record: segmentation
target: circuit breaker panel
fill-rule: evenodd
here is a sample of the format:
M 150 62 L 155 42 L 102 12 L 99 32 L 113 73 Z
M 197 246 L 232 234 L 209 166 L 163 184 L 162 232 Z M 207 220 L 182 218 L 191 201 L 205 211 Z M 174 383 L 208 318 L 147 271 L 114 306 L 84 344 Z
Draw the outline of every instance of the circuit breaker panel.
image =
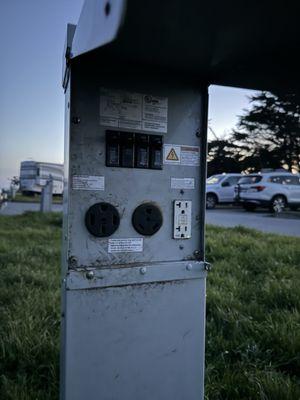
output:
M 76 260 L 77 265 L 101 267 L 134 263 L 176 261 L 193 259 L 199 244 L 199 206 L 198 195 L 201 150 L 197 133 L 199 127 L 200 93 L 190 87 L 178 83 L 171 89 L 166 85 L 154 82 L 143 84 L 143 78 L 138 79 L 126 76 L 126 81 L 117 83 L 115 78 L 108 75 L 99 74 L 91 86 L 90 75 L 81 74 L 77 81 L 73 74 L 75 96 L 71 98 L 70 161 L 69 203 L 70 207 L 69 222 L 69 256 Z M 181 207 L 179 221 L 175 221 L 174 216 L 178 210 L 172 205 L 176 202 L 189 205 L 188 209 Z M 181 224 L 186 221 L 182 233 L 176 225 Z
M 63 304 L 62 398 L 68 400 L 145 399 L 199 400 L 203 397 L 204 353 L 205 278 L 204 263 L 199 257 L 199 248 L 201 219 L 199 189 L 201 151 L 199 137 L 201 94 L 193 84 L 168 77 L 161 79 L 150 73 L 136 75 L 130 71 L 119 73 L 78 59 L 72 65 L 69 85 L 66 94 L 66 158 L 68 178 L 65 189 Z

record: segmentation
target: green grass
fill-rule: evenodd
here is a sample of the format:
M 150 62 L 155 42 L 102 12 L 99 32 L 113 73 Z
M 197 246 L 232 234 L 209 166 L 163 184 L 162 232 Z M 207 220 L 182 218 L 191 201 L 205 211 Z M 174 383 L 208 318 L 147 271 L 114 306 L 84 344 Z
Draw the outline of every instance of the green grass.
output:
M 56 399 L 58 390 L 59 350 L 59 307 L 61 219 L 60 215 L 42 215 L 38 213 L 29 213 L 23 216 L 9 217 L 1 216 L 0 223 L 0 396 L 1 400 L 17 400 Z
M 208 227 L 207 236 L 207 258 L 213 265 L 213 270 L 209 273 L 207 292 L 206 398 L 210 400 L 226 399 L 235 400 L 300 400 L 300 313 L 300 239 L 263 234 L 243 228 L 228 229 Z M 55 214 L 28 213 L 22 216 L 0 216 L 0 400 L 54 400 L 58 398 L 59 356 L 59 306 L 61 215 Z
M 41 199 L 41 195 L 40 194 L 36 194 L 33 196 L 28 196 L 18 192 L 15 197 L 15 198 L 10 201 L 14 202 L 18 202 L 33 203 L 40 203 Z M 60 196 L 53 196 L 52 201 L 55 204 L 62 204 L 62 197 Z
M 300 280 L 300 242 L 298 238 L 283 237 L 261 233 L 241 227 L 232 229 L 209 227 L 207 237 L 207 258 L 214 266 L 213 272 L 209 274 L 207 292 L 207 337 L 206 358 L 207 366 L 206 393 L 208 399 L 245 399 L 296 400 L 300 399 L 300 294 L 299 290 Z

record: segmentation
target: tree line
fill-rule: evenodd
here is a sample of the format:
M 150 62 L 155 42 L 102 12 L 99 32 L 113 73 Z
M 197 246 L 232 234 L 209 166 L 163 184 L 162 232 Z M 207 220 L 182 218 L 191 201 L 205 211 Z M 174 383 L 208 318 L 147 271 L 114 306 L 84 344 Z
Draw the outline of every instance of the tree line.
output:
M 290 171 L 294 170 L 299 171 L 300 161 L 300 94 L 278 94 L 267 92 L 261 92 L 249 97 L 250 109 L 245 111 L 244 115 L 239 116 L 237 127 L 232 131 L 227 139 L 220 139 L 216 138 L 208 143 L 208 176 L 215 174 L 226 172 L 257 172 L 264 168 L 284 168 Z

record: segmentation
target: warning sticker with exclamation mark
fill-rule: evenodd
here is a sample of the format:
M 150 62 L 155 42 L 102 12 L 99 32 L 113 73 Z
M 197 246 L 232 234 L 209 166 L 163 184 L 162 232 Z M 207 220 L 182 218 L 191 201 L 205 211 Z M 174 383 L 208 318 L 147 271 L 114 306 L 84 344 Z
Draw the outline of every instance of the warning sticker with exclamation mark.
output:
M 180 164 L 181 152 L 181 146 L 179 145 L 165 144 L 164 147 L 164 164 Z

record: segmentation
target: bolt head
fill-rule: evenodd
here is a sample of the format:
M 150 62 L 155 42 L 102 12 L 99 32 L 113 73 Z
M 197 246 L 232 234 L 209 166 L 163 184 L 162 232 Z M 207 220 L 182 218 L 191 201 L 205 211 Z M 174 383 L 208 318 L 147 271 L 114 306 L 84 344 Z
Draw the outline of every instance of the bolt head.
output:
M 80 124 L 81 120 L 79 117 L 73 117 L 72 120 L 73 124 Z
M 195 258 L 198 259 L 200 258 L 200 251 L 199 250 L 195 250 L 194 253 Z
M 190 271 L 194 268 L 193 267 L 192 264 L 187 264 L 186 267 L 187 270 Z
M 69 258 L 69 262 L 72 267 L 75 267 L 77 265 L 77 261 L 76 257 L 72 256 Z
M 95 275 L 94 272 L 95 271 L 87 271 L 86 274 L 86 278 L 91 280 L 92 279 L 93 279 Z
M 140 273 L 143 275 L 145 275 L 147 270 L 146 267 L 141 267 L 140 269 Z
M 207 262 L 205 262 L 204 268 L 206 271 L 210 271 L 212 267 L 211 268 L 211 264 Z

